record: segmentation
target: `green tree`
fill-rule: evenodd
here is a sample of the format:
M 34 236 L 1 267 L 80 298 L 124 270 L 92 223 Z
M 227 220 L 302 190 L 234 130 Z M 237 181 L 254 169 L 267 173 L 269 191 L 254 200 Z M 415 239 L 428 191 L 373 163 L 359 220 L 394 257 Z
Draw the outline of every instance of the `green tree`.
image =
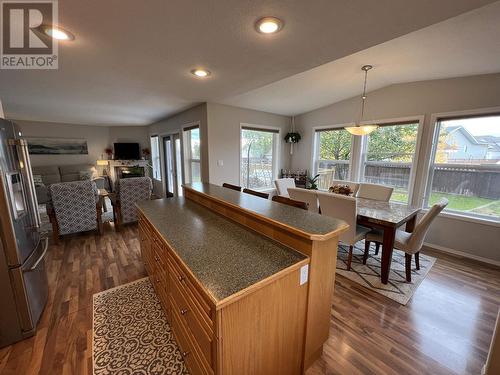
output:
M 352 140 L 352 135 L 345 130 L 334 130 L 332 131 L 328 131 L 320 132 L 320 159 L 325 160 L 348 160 L 350 157 L 351 146 Z
M 411 162 L 412 160 L 416 145 L 418 126 L 416 123 L 411 125 L 398 125 L 381 127 L 370 134 L 368 140 L 368 144 L 367 161 L 383 161 L 406 162 Z

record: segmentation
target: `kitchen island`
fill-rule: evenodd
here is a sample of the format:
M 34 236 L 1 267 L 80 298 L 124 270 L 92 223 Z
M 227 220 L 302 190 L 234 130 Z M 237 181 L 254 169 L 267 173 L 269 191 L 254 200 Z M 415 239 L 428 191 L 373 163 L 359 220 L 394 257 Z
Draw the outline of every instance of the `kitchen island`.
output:
M 230 209 L 218 207 L 225 200 L 218 196 L 218 201 L 205 201 L 189 186 L 185 186 L 186 198 L 172 198 L 138 203 L 140 215 L 139 225 L 141 248 L 147 271 L 155 288 L 187 364 L 192 374 L 301 374 L 321 353 L 322 345 L 328 336 L 329 321 L 338 234 L 347 228 L 345 223 L 332 219 L 321 220 L 317 215 L 283 206 L 293 211 L 283 210 L 280 204 L 251 196 L 242 196 L 242 206 L 236 205 Z M 264 207 L 268 205 L 268 215 L 256 215 L 242 223 L 235 212 L 245 216 L 249 207 Z M 228 200 L 238 198 L 229 191 Z M 319 229 L 314 234 L 311 222 Z M 311 297 L 323 299 L 312 301 Z

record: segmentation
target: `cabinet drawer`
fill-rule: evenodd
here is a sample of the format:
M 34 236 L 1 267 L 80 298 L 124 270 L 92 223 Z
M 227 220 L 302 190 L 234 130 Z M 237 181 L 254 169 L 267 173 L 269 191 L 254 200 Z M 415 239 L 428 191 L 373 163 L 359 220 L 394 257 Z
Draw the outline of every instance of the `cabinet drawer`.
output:
M 202 317 L 202 319 L 213 332 L 213 320 L 211 315 L 212 311 L 211 307 L 208 303 L 205 298 L 192 283 L 187 275 L 172 257 L 169 257 L 169 271 L 171 283 L 176 285 L 183 294 L 195 307 L 199 312 Z
M 182 355 L 189 369 L 191 375 L 212 375 L 213 371 L 206 368 L 201 361 L 197 351 L 194 347 L 188 331 L 182 322 L 179 314 L 177 313 L 178 309 L 174 302 L 172 305 L 172 329 Z
M 180 317 L 180 319 L 190 332 L 196 343 L 198 350 L 202 353 L 207 364 L 211 367 L 213 367 L 212 356 L 212 340 L 213 332 L 207 332 L 204 324 L 202 324 L 201 317 L 197 311 L 193 309 L 193 306 L 184 297 L 176 284 L 172 283 L 172 286 L 170 290 L 170 296 L 175 301 L 170 303 L 173 307 L 174 305 L 178 308 L 177 312 Z

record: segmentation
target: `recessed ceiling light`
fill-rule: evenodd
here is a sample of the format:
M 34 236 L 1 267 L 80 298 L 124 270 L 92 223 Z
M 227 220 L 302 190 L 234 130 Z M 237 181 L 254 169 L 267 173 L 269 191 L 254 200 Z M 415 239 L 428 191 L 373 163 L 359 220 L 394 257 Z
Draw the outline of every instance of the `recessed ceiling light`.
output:
M 191 70 L 191 72 L 192 74 L 199 78 L 203 78 L 208 77 L 211 73 L 211 72 L 205 69 L 195 69 Z
M 63 29 L 52 26 L 47 26 L 49 27 L 44 28 L 44 32 L 51 37 L 58 40 L 74 40 L 75 36 L 71 33 Z
M 256 22 L 256 28 L 258 32 L 266 34 L 272 34 L 277 32 L 281 30 L 282 29 L 284 24 L 283 21 L 275 17 L 263 17 Z

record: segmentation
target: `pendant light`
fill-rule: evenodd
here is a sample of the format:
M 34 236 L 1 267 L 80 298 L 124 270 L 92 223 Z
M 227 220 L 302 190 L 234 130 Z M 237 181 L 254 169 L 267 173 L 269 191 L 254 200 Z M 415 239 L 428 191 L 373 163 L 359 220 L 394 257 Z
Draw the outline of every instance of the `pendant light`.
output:
M 353 135 L 359 136 L 368 135 L 379 127 L 375 124 L 361 124 L 362 120 L 363 120 L 364 110 L 366 98 L 367 76 L 369 70 L 373 68 L 371 65 L 365 65 L 361 68 L 365 74 L 364 81 L 364 85 L 361 105 L 360 119 L 356 122 L 355 126 L 349 127 L 345 127 L 345 131 L 346 130 Z

